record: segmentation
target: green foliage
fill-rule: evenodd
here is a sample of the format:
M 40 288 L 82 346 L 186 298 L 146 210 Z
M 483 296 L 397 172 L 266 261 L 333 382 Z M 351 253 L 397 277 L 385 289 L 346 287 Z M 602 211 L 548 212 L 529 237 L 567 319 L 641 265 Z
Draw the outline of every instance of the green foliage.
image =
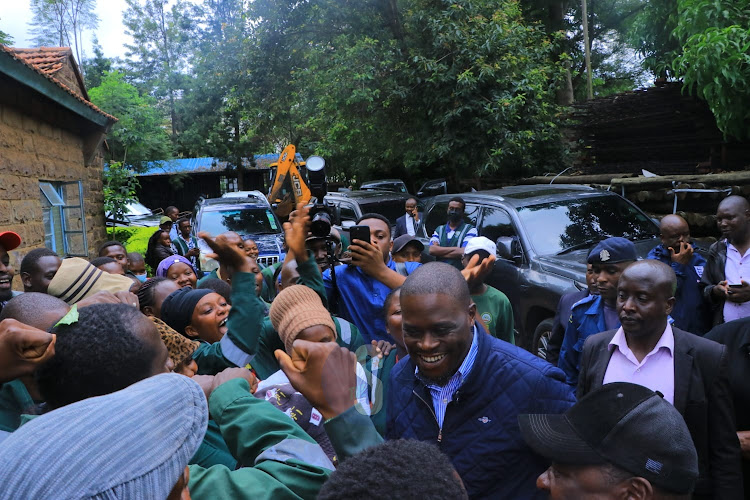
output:
M 89 89 L 89 95 L 92 102 L 103 110 L 117 117 L 119 121 L 114 125 L 108 136 L 109 152 L 108 161 L 121 163 L 132 166 L 137 170 L 142 167 L 143 162 L 170 158 L 170 146 L 168 136 L 162 125 L 162 119 L 154 104 L 154 99 L 149 96 L 141 96 L 136 88 L 124 80 L 124 73 L 117 71 L 109 71 L 104 77 L 100 86 Z
M 127 204 L 137 200 L 136 193 L 139 184 L 134 172 L 130 169 L 117 162 L 112 162 L 103 170 L 103 183 L 104 209 L 106 214 L 112 214 L 111 217 L 116 220 L 123 220 Z
M 87 68 L 85 78 L 86 87 L 89 89 L 100 86 L 105 75 L 112 70 L 113 60 L 104 56 L 101 45 L 99 44 L 98 40 L 95 36 L 92 42 L 94 57 L 86 60 L 86 66 Z
M 130 227 L 120 227 L 114 228 L 110 234 L 113 239 L 122 242 L 125 246 L 127 252 L 136 252 L 145 255 L 149 238 L 151 237 L 158 228 L 152 227 L 138 227 L 132 226 Z
M 739 139 L 750 139 L 750 86 L 750 28 L 737 26 L 730 26 L 725 28 L 712 27 L 691 36 L 683 47 L 683 53 L 675 60 L 675 69 L 683 78 L 685 86 L 707 102 L 716 119 L 717 125 L 724 134 Z
M 198 22 L 202 16 L 201 9 L 189 0 L 178 0 L 174 2 L 167 0 L 126 0 L 127 8 L 123 13 L 123 22 L 127 32 L 133 39 L 133 45 L 126 44 L 130 74 L 135 82 L 142 90 L 155 98 L 161 112 L 170 125 L 172 139 L 175 139 L 182 127 L 180 118 L 177 113 L 176 101 L 187 85 L 188 78 L 187 74 Z
M 0 31 L 0 45 L 5 45 L 9 46 L 13 44 L 13 37 L 1 30 Z

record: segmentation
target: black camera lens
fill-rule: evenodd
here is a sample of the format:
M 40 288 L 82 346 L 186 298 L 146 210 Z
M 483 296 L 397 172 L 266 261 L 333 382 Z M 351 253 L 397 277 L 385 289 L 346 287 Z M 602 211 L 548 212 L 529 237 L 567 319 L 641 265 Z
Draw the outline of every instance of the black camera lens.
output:
M 311 221 L 310 228 L 312 235 L 319 238 L 324 238 L 330 235 L 331 227 L 332 225 L 330 215 L 326 211 L 322 210 L 315 213 Z

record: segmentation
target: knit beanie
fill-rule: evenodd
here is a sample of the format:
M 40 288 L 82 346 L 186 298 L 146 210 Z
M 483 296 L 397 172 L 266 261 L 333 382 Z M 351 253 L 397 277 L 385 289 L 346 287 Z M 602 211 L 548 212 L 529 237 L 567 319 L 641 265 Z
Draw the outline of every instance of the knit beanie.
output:
M 176 331 L 184 335 L 186 327 L 191 324 L 192 315 L 195 308 L 199 301 L 205 296 L 211 293 L 216 293 L 211 290 L 203 289 L 194 289 L 187 287 L 175 291 L 168 296 L 164 301 L 161 308 L 161 319 L 168 325 Z
M 301 331 L 309 327 L 320 325 L 328 326 L 336 337 L 336 328 L 329 311 L 325 308 L 316 292 L 304 285 L 293 285 L 283 289 L 272 302 L 269 315 L 273 326 L 285 346 L 286 352 L 291 355 L 293 343 Z
M 72 499 L 165 499 L 204 439 L 208 421 L 207 401 L 200 386 L 188 377 L 172 373 L 150 377 L 114 393 L 86 399 L 49 412 L 32 420 L 8 436 L 0 447 L 0 486 L 2 498 L 26 499 L 61 498 Z

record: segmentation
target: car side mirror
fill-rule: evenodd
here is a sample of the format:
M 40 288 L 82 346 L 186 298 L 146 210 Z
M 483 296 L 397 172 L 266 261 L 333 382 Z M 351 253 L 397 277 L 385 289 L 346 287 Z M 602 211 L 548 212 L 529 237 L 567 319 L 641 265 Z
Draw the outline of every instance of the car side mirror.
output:
M 511 236 L 504 236 L 498 238 L 496 242 L 497 251 L 497 255 L 499 258 L 519 264 L 522 257 L 522 252 L 520 242 L 517 236 L 509 237 Z
M 417 197 L 421 198 L 421 197 L 425 196 L 425 195 L 424 191 L 420 191 L 417 193 Z

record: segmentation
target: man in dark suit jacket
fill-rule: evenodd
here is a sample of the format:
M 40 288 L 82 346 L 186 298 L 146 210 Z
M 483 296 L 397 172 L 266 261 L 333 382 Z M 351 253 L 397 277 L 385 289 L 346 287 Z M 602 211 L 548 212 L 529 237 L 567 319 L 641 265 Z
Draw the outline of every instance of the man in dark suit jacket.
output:
M 622 325 L 620 329 L 604 332 L 590 336 L 584 343 L 577 394 L 579 398 L 606 383 L 627 382 L 639 384 L 662 393 L 667 401 L 671 402 L 684 418 L 693 439 L 699 459 L 699 477 L 693 499 L 744 499 L 740 447 L 735 431 L 734 411 L 728 377 L 728 362 L 725 347 L 687 332 L 672 327 L 667 320 L 675 301 L 676 277 L 669 266 L 654 260 L 645 260 L 633 264 L 624 271 L 618 283 L 617 311 Z
M 410 236 L 414 236 L 419 226 L 422 222 L 422 213 L 419 213 L 417 207 L 417 200 L 413 198 L 409 198 L 405 203 L 406 214 L 398 218 L 397 219 L 395 228 L 393 232 L 393 239 L 405 234 L 409 234 Z

